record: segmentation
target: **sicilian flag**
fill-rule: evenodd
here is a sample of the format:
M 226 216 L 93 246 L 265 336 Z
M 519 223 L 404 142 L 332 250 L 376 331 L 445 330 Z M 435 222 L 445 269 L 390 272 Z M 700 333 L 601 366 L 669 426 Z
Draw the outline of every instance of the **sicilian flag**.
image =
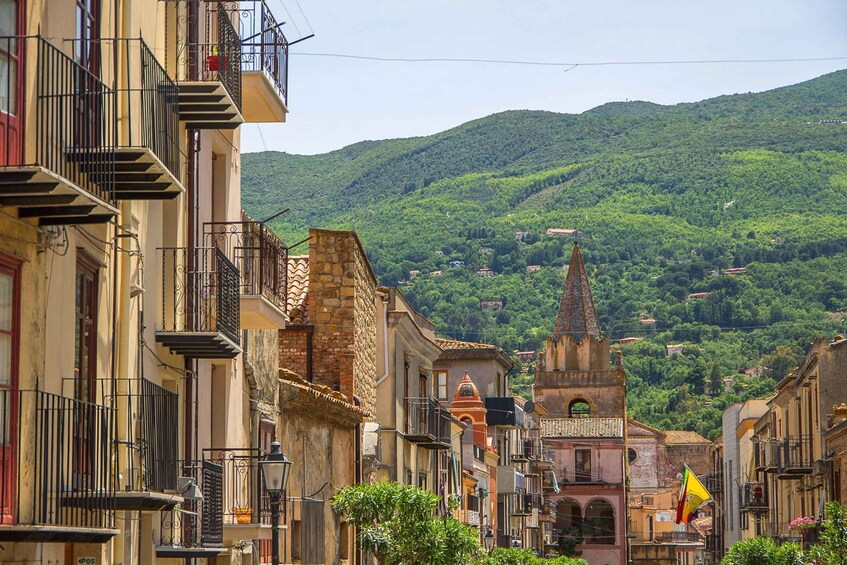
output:
M 711 495 L 692 471 L 686 465 L 682 483 L 680 489 L 676 520 L 677 525 L 682 522 L 687 524 L 695 517 L 698 509 L 702 504 L 712 499 Z

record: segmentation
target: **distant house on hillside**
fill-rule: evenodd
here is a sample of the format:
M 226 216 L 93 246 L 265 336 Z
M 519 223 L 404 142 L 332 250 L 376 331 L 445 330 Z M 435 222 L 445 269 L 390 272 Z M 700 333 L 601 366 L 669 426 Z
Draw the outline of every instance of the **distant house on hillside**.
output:
M 492 276 L 494 275 L 494 271 L 488 268 L 481 268 L 476 271 L 477 275 L 484 276 Z
M 776 245 L 780 245 L 784 243 L 784 238 L 783 238 L 779 236 L 775 236 L 771 241 L 772 244 Z
M 657 320 L 652 318 L 644 318 L 640 320 L 641 323 L 647 325 L 651 325 L 656 324 Z
M 518 241 L 525 241 L 529 236 L 529 232 L 521 231 L 517 232 L 515 232 L 515 240 Z
M 695 293 L 692 293 L 687 296 L 688 299 L 703 299 L 711 297 L 712 293 L 710 292 L 699 292 Z
M 503 306 L 503 300 L 481 300 L 480 305 L 481 309 L 485 311 L 497 311 L 502 310 Z
M 478 251 L 480 254 L 484 254 L 493 253 L 494 249 L 490 247 L 480 247 L 479 246 Z
M 578 230 L 572 229 L 552 228 L 548 228 L 545 232 L 547 236 L 551 237 L 566 236 L 571 236 L 576 237 L 580 235 Z
M 618 340 L 618 345 L 623 345 L 630 344 L 643 339 L 644 338 L 638 337 L 626 337 Z
M 679 355 L 684 354 L 684 344 L 669 344 L 666 346 L 667 356 Z
M 448 263 L 452 267 L 464 267 L 466 263 L 462 260 L 453 260 Z
M 730 275 L 736 275 L 745 274 L 747 271 L 746 267 L 738 267 L 736 268 L 731 268 L 724 270 L 725 274 Z
M 527 273 L 531 273 L 540 271 L 541 267 L 540 265 L 529 265 L 525 268 Z
M 757 366 L 752 368 L 748 368 L 743 371 L 744 374 L 750 377 L 758 377 L 763 375 L 765 371 L 765 366 Z
M 534 361 L 536 356 L 536 351 L 515 351 L 514 354 L 519 358 L 522 363 L 526 363 Z
M 414 269 L 409 271 L 409 277 L 412 279 L 416 278 L 420 273 L 420 270 L 416 269 Z
M 443 272 L 441 270 L 437 270 L 429 273 L 429 276 L 434 277 L 438 277 L 442 276 Z

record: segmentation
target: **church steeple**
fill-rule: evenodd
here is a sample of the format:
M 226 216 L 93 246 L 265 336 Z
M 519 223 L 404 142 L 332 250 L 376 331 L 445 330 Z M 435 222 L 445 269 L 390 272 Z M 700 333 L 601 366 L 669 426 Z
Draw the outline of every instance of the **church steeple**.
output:
M 589 282 L 578 243 L 575 242 L 560 302 L 553 333 L 553 340 L 557 341 L 566 334 L 577 342 L 581 342 L 587 335 L 599 338 L 601 334 L 599 322 L 595 309 Z

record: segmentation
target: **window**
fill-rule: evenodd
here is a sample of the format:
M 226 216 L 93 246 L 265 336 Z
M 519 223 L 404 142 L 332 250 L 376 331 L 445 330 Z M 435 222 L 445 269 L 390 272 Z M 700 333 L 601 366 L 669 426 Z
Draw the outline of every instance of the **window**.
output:
M 447 380 L 448 375 L 447 371 L 435 371 L 434 374 L 437 388 L 436 395 L 439 400 L 448 400 L 448 378 Z
M 427 477 L 426 473 L 419 473 L 418 476 L 418 484 L 417 486 L 422 489 L 425 490 L 427 489 Z
M 591 449 L 575 449 L 575 482 L 590 482 L 592 477 L 591 474 Z
M 419 372 L 419 397 L 424 398 L 428 397 L 427 375 L 423 372 Z
M 576 399 L 571 402 L 569 406 L 569 416 L 572 418 L 585 418 L 590 417 L 590 406 L 585 400 L 581 399 Z
M 97 74 L 99 61 L 96 50 L 96 41 L 98 37 L 99 0 L 76 0 L 76 36 L 77 41 L 75 45 L 76 50 L 75 55 L 78 63 L 94 74 Z
M 95 419 L 93 411 L 89 410 L 88 404 L 96 401 L 97 291 L 97 274 L 93 262 L 80 252 L 77 262 L 75 293 L 74 380 L 73 385 L 74 399 L 80 402 L 75 405 L 73 436 L 73 470 L 75 487 L 91 484 L 95 452 L 94 437 Z
M 0 480 L 0 524 L 12 523 L 14 512 L 13 503 L 17 479 L 15 456 L 16 433 L 14 428 L 15 424 L 17 404 L 14 392 L 17 388 L 18 355 L 19 343 L 19 317 L 20 289 L 18 264 L 0 254 L 0 426 Z
M 14 37 L 23 35 L 23 10 L 19 9 L 17 0 L 0 0 L 0 34 L 4 39 L 0 40 L 0 165 L 11 165 L 20 163 L 22 155 L 22 147 L 21 132 L 23 124 L 17 104 L 23 93 L 23 80 L 20 71 L 20 57 L 23 43 Z
M 609 545 L 616 543 L 616 529 L 614 509 L 609 502 L 603 499 L 594 499 L 587 507 L 585 513 L 585 544 L 596 544 Z

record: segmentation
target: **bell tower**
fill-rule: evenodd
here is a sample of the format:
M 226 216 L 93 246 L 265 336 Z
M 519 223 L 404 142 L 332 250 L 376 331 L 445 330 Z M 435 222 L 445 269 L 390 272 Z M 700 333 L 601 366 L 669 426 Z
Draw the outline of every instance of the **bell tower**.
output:
M 546 339 L 545 350 L 536 374 L 535 389 L 535 399 L 549 411 L 551 417 L 574 417 L 573 409 L 576 404 L 582 416 L 587 409 L 589 417 L 614 418 L 625 418 L 625 377 L 621 355 L 617 352 L 614 366 L 611 362 L 609 337 L 603 334 L 597 316 L 589 282 L 579 245 L 575 241 L 559 305 L 552 336 Z

